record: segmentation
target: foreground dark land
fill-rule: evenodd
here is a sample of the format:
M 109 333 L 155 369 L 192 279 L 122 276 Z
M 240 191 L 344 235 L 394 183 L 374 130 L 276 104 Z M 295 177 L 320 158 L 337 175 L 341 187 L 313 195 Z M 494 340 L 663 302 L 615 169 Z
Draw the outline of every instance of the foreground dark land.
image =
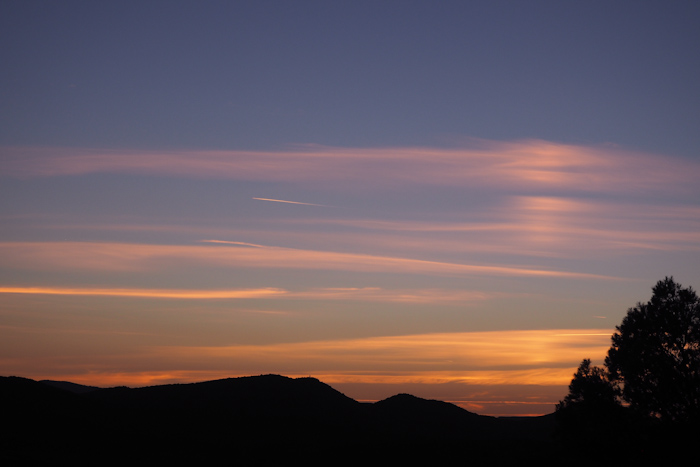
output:
M 424 462 L 503 465 L 528 459 L 543 464 L 570 465 L 628 463 L 648 464 L 653 461 L 667 461 L 694 443 L 694 437 L 670 433 L 652 426 L 597 424 L 589 419 L 577 430 L 561 426 L 555 414 L 540 417 L 498 418 L 477 415 L 451 404 L 402 394 L 371 404 L 359 403 L 314 378 L 292 379 L 274 374 L 189 384 L 167 385 L 132 389 L 123 387 L 102 389 L 62 382 L 38 381 L 15 377 L 0 377 L 0 395 L 2 402 L 2 421 L 0 465 L 103 465 L 118 464 L 159 465 L 212 462 L 221 465 L 287 465 L 300 462 L 307 465 L 377 465 L 416 464 Z

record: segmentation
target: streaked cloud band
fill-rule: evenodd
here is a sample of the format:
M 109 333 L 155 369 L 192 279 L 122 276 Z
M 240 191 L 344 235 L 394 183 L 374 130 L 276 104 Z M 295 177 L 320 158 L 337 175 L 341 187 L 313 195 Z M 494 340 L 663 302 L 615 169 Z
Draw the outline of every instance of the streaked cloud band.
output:
M 438 148 L 344 148 L 309 145 L 298 146 L 287 151 L 137 151 L 76 148 L 2 147 L 3 156 L 0 171 L 3 176 L 25 177 L 77 175 L 95 173 L 132 173 L 183 177 L 297 182 L 355 186 L 358 181 L 379 188 L 407 184 L 462 186 L 466 183 L 473 186 L 525 191 L 547 189 L 586 192 L 646 192 L 657 190 L 682 192 L 695 191 L 695 182 L 700 176 L 700 165 L 691 161 L 631 152 L 609 146 L 578 146 L 535 140 L 505 142 L 476 140 L 470 147 L 452 149 Z
M 138 270 L 157 269 L 167 260 L 188 261 L 230 268 L 250 267 L 257 268 L 335 270 L 361 272 L 388 272 L 395 273 L 457 276 L 474 274 L 500 276 L 576 278 L 595 279 L 613 279 L 609 276 L 578 272 L 520 266 L 463 264 L 407 258 L 327 251 L 320 251 L 275 247 L 263 247 L 251 248 L 232 245 L 162 245 L 115 243 L 69 242 L 6 242 L 0 244 L 0 267 L 34 268 L 45 269 Z
M 106 296 L 173 299 L 235 299 L 268 298 L 287 293 L 283 290 L 274 288 L 251 289 L 245 290 L 195 290 L 175 289 L 171 290 L 163 289 L 135 289 L 113 288 L 71 288 L 49 287 L 0 287 L 0 293 L 54 295 L 81 296 Z
M 210 300 L 223 299 L 286 299 L 309 300 L 340 300 L 415 303 L 464 302 L 488 299 L 489 295 L 482 292 L 436 289 L 417 289 L 395 290 L 376 287 L 316 288 L 298 291 L 293 291 L 271 287 L 256 289 L 210 290 L 202 289 L 155 289 L 49 287 L 31 286 L 0 286 L 0 294 L 82 296 L 103 296 L 160 299 Z

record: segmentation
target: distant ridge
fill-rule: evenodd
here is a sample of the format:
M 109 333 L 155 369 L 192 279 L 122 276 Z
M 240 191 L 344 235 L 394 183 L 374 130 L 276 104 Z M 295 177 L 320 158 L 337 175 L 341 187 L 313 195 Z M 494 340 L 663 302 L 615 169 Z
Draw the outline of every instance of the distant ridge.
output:
M 332 457 L 334 465 L 377 465 L 388 462 L 415 461 L 423 456 L 425 461 L 450 460 L 451 453 L 469 448 L 472 460 L 516 459 L 518 451 L 498 450 L 494 446 L 526 443 L 539 453 L 551 450 L 551 432 L 555 422 L 551 416 L 514 421 L 477 415 L 447 402 L 423 399 L 407 394 L 400 394 L 372 404 L 357 402 L 315 378 L 293 378 L 277 375 L 261 375 L 183 384 L 171 384 L 137 388 L 120 387 L 98 388 L 62 381 L 37 381 L 16 377 L 0 377 L 0 406 L 3 416 L 0 438 L 0 463 L 4 465 L 49 464 L 91 465 L 106 452 L 113 453 L 105 464 L 133 464 L 136 458 L 143 465 L 190 462 L 220 462 L 223 455 L 231 463 L 247 465 L 287 465 L 290 459 L 304 459 L 305 464 L 320 465 Z M 341 460 L 335 461 L 340 452 L 346 453 Z M 37 442 L 45 448 L 34 449 Z
M 48 385 L 60 389 L 77 394 L 84 394 L 101 388 L 98 387 L 82 385 L 80 384 L 64 381 L 45 380 L 41 380 L 40 383 Z
M 149 410 L 169 410 L 180 409 L 223 410 L 233 412 L 237 415 L 298 416 L 320 416 L 337 412 L 346 412 L 360 403 L 314 378 L 299 378 L 295 379 L 278 375 L 261 375 L 191 383 L 162 385 L 137 388 L 117 387 L 87 392 L 85 397 L 123 408 Z

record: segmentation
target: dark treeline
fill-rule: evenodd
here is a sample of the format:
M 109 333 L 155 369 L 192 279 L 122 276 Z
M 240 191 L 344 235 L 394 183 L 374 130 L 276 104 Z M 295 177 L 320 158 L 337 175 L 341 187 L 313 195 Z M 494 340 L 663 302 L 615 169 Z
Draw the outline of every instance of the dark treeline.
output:
M 525 461 L 546 465 L 631 465 L 668 464 L 693 454 L 699 433 L 700 311 L 696 293 L 667 278 L 656 285 L 651 301 L 632 307 L 614 335 L 604 369 L 584 359 L 570 384 L 569 393 L 557 406 L 554 414 L 538 417 L 492 417 L 476 415 L 449 403 L 402 394 L 371 404 L 357 402 L 316 379 L 265 375 L 188 384 L 165 385 L 134 389 L 123 387 L 102 389 L 65 382 L 39 381 L 16 377 L 0 377 L 0 465 L 170 465 L 215 463 L 219 465 L 398 465 L 438 464 L 509 465 Z

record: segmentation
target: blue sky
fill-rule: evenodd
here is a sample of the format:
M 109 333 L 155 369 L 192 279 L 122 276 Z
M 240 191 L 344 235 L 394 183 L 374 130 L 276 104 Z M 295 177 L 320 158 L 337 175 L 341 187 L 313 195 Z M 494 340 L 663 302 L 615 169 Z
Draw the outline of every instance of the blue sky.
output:
M 533 138 L 582 144 L 614 143 L 650 151 L 694 157 L 698 142 L 697 129 L 698 7 L 691 2 L 418 2 L 414 1 L 302 2 L 123 2 L 106 5 L 92 2 L 29 2 L 5 2 L 2 24 L 4 62 L 10 64 L 3 73 L 3 141 L 9 144 L 170 148 L 174 147 L 260 149 L 302 142 L 351 147 L 455 144 L 468 137 L 502 140 Z
M 374 400 L 400 392 L 452 401 L 481 414 L 552 412 L 581 358 L 602 362 L 612 332 L 629 307 L 650 297 L 653 284 L 667 275 L 696 288 L 700 282 L 700 157 L 700 61 L 700 7 L 693 2 L 421 2 L 417 1 L 329 2 L 28 2 L 0 4 L 0 198 L 0 373 L 92 384 L 152 384 L 274 372 L 294 376 L 314 375 L 353 397 Z

